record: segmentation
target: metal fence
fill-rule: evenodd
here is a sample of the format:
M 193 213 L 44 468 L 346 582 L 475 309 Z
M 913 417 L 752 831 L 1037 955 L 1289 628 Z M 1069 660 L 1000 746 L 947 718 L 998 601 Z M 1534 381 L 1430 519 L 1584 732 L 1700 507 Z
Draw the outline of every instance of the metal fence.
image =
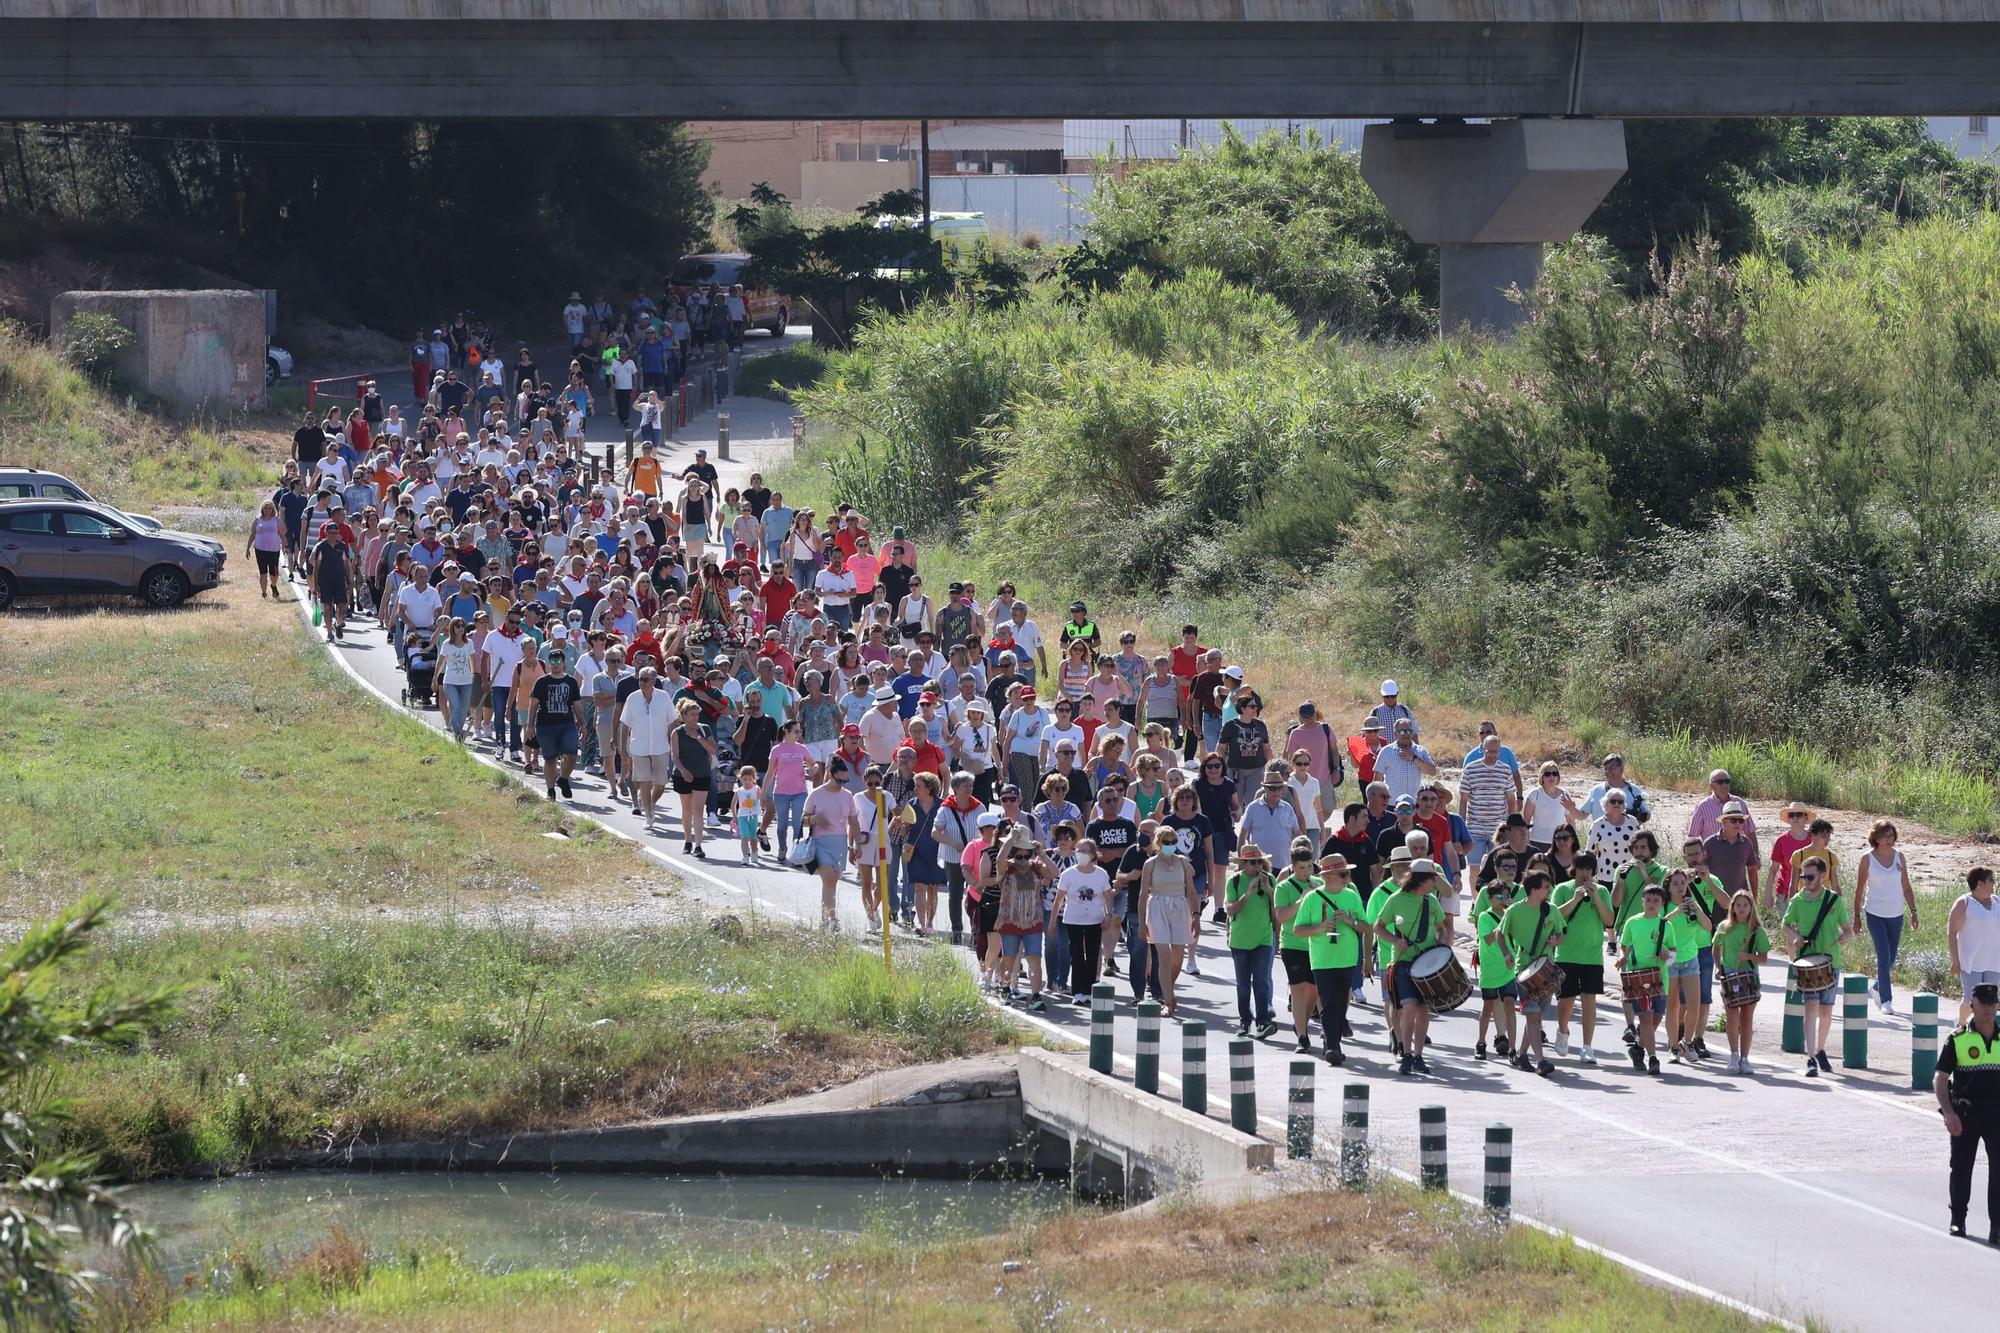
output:
M 1090 174 L 1026 175 L 931 176 L 933 211 L 946 212 L 964 211 L 984 213 L 990 232 L 1014 237 L 1030 232 L 1049 242 L 1072 243 L 1079 239 L 1089 219 L 1089 202 L 1095 181 Z

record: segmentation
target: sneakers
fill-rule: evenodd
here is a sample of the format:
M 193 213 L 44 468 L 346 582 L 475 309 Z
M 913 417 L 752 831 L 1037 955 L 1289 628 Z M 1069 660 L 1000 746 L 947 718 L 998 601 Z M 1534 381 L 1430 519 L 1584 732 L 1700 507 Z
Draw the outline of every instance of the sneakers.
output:
M 1805 1076 L 1809 1078 L 1817 1078 L 1820 1072 L 1817 1064 L 1813 1058 L 1808 1057 L 1805 1062 Z
M 1512 1043 L 1505 1034 L 1495 1037 L 1494 1052 L 1501 1057 L 1509 1057 L 1513 1051 Z
M 1592 1048 L 1588 1045 L 1584 1045 L 1580 1049 L 1578 1058 L 1580 1063 L 1585 1065 L 1594 1066 L 1598 1063 L 1597 1058 Z
M 1038 992 L 1031 996 L 1024 1007 L 1031 1012 L 1042 1012 L 1046 1010 L 1047 1006 L 1043 995 Z
M 1482 1040 L 1476 1043 L 1474 1050 L 1474 1058 L 1479 1061 L 1486 1061 L 1488 1058 L 1488 1050 L 1487 1043 Z
M 1409 1076 L 1412 1072 L 1414 1063 L 1412 1057 L 1405 1055 L 1399 1061 L 1398 1070 L 1399 1076 Z
M 1635 1070 L 1645 1071 L 1646 1063 L 1646 1054 L 1637 1044 L 1633 1044 L 1628 1047 L 1628 1053 Z
M 1660 1074 L 1661 1070 L 1660 1064 L 1656 1056 L 1648 1056 L 1646 1063 L 1647 1071 L 1649 1075 L 1656 1076 Z
M 1338 1067 L 1344 1065 L 1344 1054 L 1337 1050 L 1328 1050 L 1324 1056 L 1325 1061 L 1329 1066 Z
M 1725 1067 L 1725 1072 L 1733 1074 L 1738 1072 L 1738 1065 L 1739 1057 L 1733 1050 L 1729 1055 Z
M 1256 1026 L 1255 1034 L 1259 1040 L 1271 1038 L 1277 1031 L 1277 1024 L 1269 1019 L 1265 1019 Z
M 1419 1055 L 1414 1058 L 1413 1063 L 1414 1070 L 1417 1074 L 1428 1076 L 1432 1071 L 1423 1057 Z
M 1621 1039 L 1622 1043 L 1628 1046 L 1634 1045 L 1637 1040 L 1637 1031 L 1635 1025 L 1627 1024 L 1623 1030 Z
M 1819 1069 L 1828 1073 L 1832 1073 L 1832 1066 L 1826 1053 L 1823 1049 L 1815 1053 L 1814 1059 Z
M 570 782 L 567 777 L 559 779 L 557 784 L 558 788 L 565 799 L 573 799 L 573 790 Z
M 1552 1061 L 1544 1057 L 1538 1066 L 1536 1071 L 1541 1076 L 1546 1078 L 1552 1076 L 1555 1071 L 1555 1066 Z
M 1752 1064 L 1747 1056 L 1740 1056 L 1738 1063 L 1739 1067 L 1737 1073 L 1750 1076 L 1753 1072 Z
M 1556 1043 L 1558 1055 L 1566 1057 L 1569 1053 L 1569 1037 L 1566 1030 L 1559 1029 Z
M 1894 1015 L 1896 1011 L 1893 997 L 1891 997 L 1880 1001 L 1879 1005 L 1881 1012 L 1885 1015 Z
M 1311 1045 L 1309 1037 L 1305 1035 L 1301 1035 L 1297 1038 L 1296 1049 L 1299 1054 L 1309 1054 Z
M 1104 975 L 1108 977 L 1116 977 L 1120 975 L 1115 963 L 1115 960 L 1107 958 L 1104 963 Z
M 951 944 L 955 946 L 962 946 L 964 942 L 964 933 L 961 929 L 951 931 Z
M 1198 961 L 1191 947 L 1187 955 L 1186 970 L 1187 975 L 1198 977 L 1202 975 L 1198 965 Z
M 1240 1023 L 1235 1035 L 1240 1038 L 1248 1037 L 1251 1032 L 1251 1025 L 1247 1020 Z
M 1697 1036 L 1692 1043 L 1692 1050 L 1697 1059 L 1704 1060 L 1712 1058 L 1703 1038 Z
M 1212 923 L 1219 926 L 1227 926 L 1229 921 L 1225 911 L 1221 908 L 1217 908 L 1214 912 L 1211 918 Z

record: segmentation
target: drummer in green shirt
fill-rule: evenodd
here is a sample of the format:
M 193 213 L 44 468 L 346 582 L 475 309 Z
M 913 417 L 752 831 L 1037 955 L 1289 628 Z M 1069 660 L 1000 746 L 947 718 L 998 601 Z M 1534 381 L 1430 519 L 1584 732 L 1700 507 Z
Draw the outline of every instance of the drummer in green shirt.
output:
M 1543 870 L 1530 871 L 1523 879 L 1523 900 L 1511 906 L 1501 918 L 1498 941 L 1516 978 L 1534 961 L 1552 956 L 1563 935 L 1563 919 L 1550 905 L 1551 877 Z M 1531 1001 L 1524 993 L 1518 1003 L 1523 1023 L 1513 1065 L 1548 1076 L 1554 1072 L 1554 1064 L 1545 1057 L 1541 1015 L 1554 1001 L 1553 996 Z
M 1363 935 L 1370 929 L 1359 892 L 1351 886 L 1351 868 L 1343 855 L 1334 852 L 1321 862 L 1322 876 L 1301 899 L 1292 923 L 1296 934 L 1307 945 L 1318 995 L 1326 1063 L 1337 1067 L 1345 1062 L 1340 1043 L 1346 1034 L 1346 1011 L 1355 975 L 1363 960 Z
M 1474 900 L 1471 917 L 1476 922 L 1492 903 L 1494 886 L 1502 884 L 1506 886 L 1506 903 L 1497 910 L 1501 913 L 1520 899 L 1519 875 L 1523 867 L 1523 858 L 1503 847 L 1493 855 L 1494 876 L 1492 880 L 1479 888 Z
M 1495 1051 L 1504 1059 L 1512 1056 L 1515 1027 L 1514 1003 L 1520 993 L 1513 968 L 1500 941 L 1501 918 L 1512 905 L 1517 887 L 1509 873 L 1500 873 L 1480 892 L 1481 904 L 1474 916 L 1475 938 L 1478 943 L 1479 984 L 1482 1000 L 1474 1056 L 1482 1061 L 1488 1058 L 1487 1031 L 1496 1023 L 1502 1030 L 1495 1043 Z
M 1664 970 L 1675 954 L 1673 925 L 1662 918 L 1667 891 L 1662 884 L 1647 883 L 1641 891 L 1642 910 L 1640 915 L 1630 918 L 1620 933 L 1620 968 L 1627 971 L 1653 970 L 1661 974 L 1664 987 Z M 1665 1008 L 1665 993 L 1656 993 L 1638 1005 L 1639 1037 L 1627 1047 L 1635 1068 L 1657 1075 L 1661 1072 L 1657 1054 L 1657 1029 Z
M 1557 1012 L 1557 1054 L 1568 1055 L 1570 1019 L 1580 996 L 1582 1004 L 1580 1063 L 1593 1066 L 1597 1063 L 1592 1044 L 1596 1027 L 1598 996 L 1603 993 L 1605 933 L 1614 923 L 1614 907 L 1611 892 L 1594 881 L 1599 861 L 1593 852 L 1577 852 L 1573 862 L 1574 879 L 1554 886 L 1551 902 L 1565 918 L 1564 937 L 1553 955 L 1564 972 Z
M 1856 933 L 1846 927 L 1849 919 L 1845 901 L 1828 887 L 1829 868 L 1821 858 L 1811 857 L 1802 863 L 1794 875 L 1794 892 L 1783 918 L 1794 966 L 1802 958 L 1826 954 L 1834 969 L 1834 984 L 1819 990 L 1802 990 L 1808 1051 L 1806 1076 L 1815 1077 L 1822 1071 L 1832 1071 L 1825 1049 L 1839 988 L 1841 961 L 1840 946 Z
M 1730 899 L 1727 917 L 1718 924 L 1712 939 L 1718 968 L 1723 975 L 1749 970 L 1753 972 L 1769 957 L 1770 941 L 1757 916 L 1753 896 L 1746 890 L 1738 890 Z M 1754 999 L 1749 1003 L 1734 1007 L 1725 1006 L 1725 1018 L 1730 1048 L 1729 1073 L 1752 1073 L 1749 1057 L 1756 1003 Z
M 1695 1058 L 1705 1060 L 1711 1056 L 1704 1040 L 1714 996 L 1715 961 L 1712 943 L 1712 929 L 1726 916 L 1728 893 L 1720 879 L 1706 869 L 1706 849 L 1700 842 L 1690 839 L 1684 846 L 1684 863 L 1689 869 L 1688 895 L 1699 907 L 1710 934 L 1703 939 L 1697 957 L 1699 990 L 1698 1007 L 1692 1027 L 1692 1034 L 1687 1040 L 1689 1049 Z M 1740 817 L 1733 813 L 1724 813 L 1724 820 L 1734 820 Z
M 1396 1005 L 1395 1024 L 1402 1049 L 1398 1074 L 1431 1072 L 1422 1057 L 1431 1015 L 1415 986 L 1409 967 L 1421 954 L 1440 944 L 1446 918 L 1434 890 L 1442 881 L 1442 871 L 1437 862 L 1424 858 L 1413 860 L 1401 888 L 1387 898 L 1376 915 L 1374 929 L 1378 938 L 1392 947 L 1392 967 L 1384 992 Z
M 1408 873 L 1412 858 L 1406 846 L 1393 849 L 1383 877 L 1367 898 L 1366 916 L 1371 928 L 1378 919 L 1381 907 L 1401 886 Z M 1385 1024 L 1389 1029 L 1392 1053 L 1400 1054 L 1400 1040 L 1396 1033 L 1397 1026 L 1394 1020 L 1396 1005 L 1388 990 L 1393 960 L 1393 948 L 1385 941 L 1375 946 L 1374 969 L 1383 987 L 1383 1012 Z
M 1317 1005 L 1317 995 L 1307 942 L 1295 935 L 1296 914 L 1300 900 L 1324 881 L 1313 874 L 1313 849 L 1309 841 L 1295 840 L 1291 848 L 1289 873 L 1277 881 L 1272 897 L 1273 917 L 1279 926 L 1278 953 L 1285 972 L 1290 996 L 1290 1009 L 1299 1054 L 1310 1053 L 1309 1026 Z
M 1695 1063 L 1701 1056 L 1695 1042 L 1699 1036 L 1700 994 L 1700 952 L 1710 948 L 1715 922 L 1706 909 L 1707 900 L 1689 892 L 1694 876 L 1685 867 L 1670 870 L 1662 886 L 1665 891 L 1673 960 L 1665 969 L 1666 989 L 1666 1031 L 1671 1058 L 1677 1063 Z
M 1613 937 L 1622 940 L 1624 927 L 1629 921 L 1643 914 L 1643 890 L 1649 884 L 1662 884 L 1667 870 L 1658 863 L 1658 843 L 1652 832 L 1642 831 L 1633 837 L 1630 849 L 1634 859 L 1621 873 L 1615 887 Z M 1636 1015 L 1630 999 L 1622 999 L 1625 1026 L 1622 1039 L 1629 1049 L 1636 1040 Z

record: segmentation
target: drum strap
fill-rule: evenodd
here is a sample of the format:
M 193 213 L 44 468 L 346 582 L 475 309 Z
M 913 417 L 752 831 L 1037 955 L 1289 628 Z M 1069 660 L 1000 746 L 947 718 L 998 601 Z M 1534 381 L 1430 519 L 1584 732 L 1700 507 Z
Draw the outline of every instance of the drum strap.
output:
M 1541 906 L 1537 924 L 1527 956 L 1531 960 L 1538 956 L 1539 947 L 1547 921 L 1550 909 L 1545 901 Z
M 1421 908 L 1419 921 L 1415 938 L 1412 942 L 1413 946 L 1420 947 L 1429 938 L 1429 911 L 1431 903 L 1430 896 L 1426 894 Z
M 1335 902 L 1323 889 L 1313 890 L 1313 895 L 1321 900 L 1329 914 L 1338 909 Z M 1333 941 L 1337 942 L 1339 938 L 1340 924 L 1337 920 L 1333 920 L 1329 917 L 1332 927 L 1330 934 Z
M 1667 923 L 1663 916 L 1657 929 L 1655 955 L 1656 961 L 1662 957 L 1664 949 L 1664 941 Z
M 1811 930 L 1804 937 L 1803 948 L 1809 951 L 1814 948 L 1817 935 L 1825 923 L 1837 899 L 1833 890 L 1823 889 L 1823 900 L 1816 920 Z

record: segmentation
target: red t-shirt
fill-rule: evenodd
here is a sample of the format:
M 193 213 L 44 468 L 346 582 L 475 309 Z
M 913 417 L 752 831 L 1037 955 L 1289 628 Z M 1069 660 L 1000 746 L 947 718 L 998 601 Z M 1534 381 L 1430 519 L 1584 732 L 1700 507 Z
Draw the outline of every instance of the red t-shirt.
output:
M 1435 814 L 1427 818 L 1418 817 L 1415 821 L 1415 826 L 1427 833 L 1430 839 L 1432 857 L 1441 861 L 1445 850 L 1451 843 L 1449 818 L 1442 814 Z
M 764 605 L 767 624 L 774 625 L 779 624 L 790 609 L 798 593 L 797 585 L 784 573 L 775 573 L 762 586 L 760 593 Z
M 929 772 L 943 779 L 946 761 L 944 751 L 933 743 L 925 742 L 920 745 L 913 745 L 906 741 L 898 750 L 908 750 L 913 753 L 915 770 L 919 772 Z
M 1774 895 L 1788 896 L 1791 890 L 1792 860 L 1794 853 L 1810 844 L 1810 837 L 1795 835 L 1788 829 L 1774 841 L 1769 858 L 1775 868 Z
M 1200 645 L 1190 649 L 1177 645 L 1170 653 L 1170 664 L 1171 673 L 1185 682 L 1193 679 L 1200 671 L 1199 661 L 1208 650 Z
M 843 525 L 834 535 L 833 540 L 835 545 L 850 559 L 856 554 L 860 539 L 868 535 L 865 529 L 857 526 Z

